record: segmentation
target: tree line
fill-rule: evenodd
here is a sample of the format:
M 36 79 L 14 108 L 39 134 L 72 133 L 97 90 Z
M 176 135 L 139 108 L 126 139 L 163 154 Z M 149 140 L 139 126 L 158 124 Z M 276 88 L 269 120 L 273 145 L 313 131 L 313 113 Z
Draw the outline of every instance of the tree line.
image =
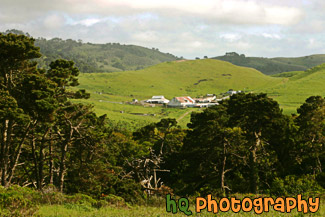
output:
M 325 187 L 324 163 L 325 159 L 324 145 L 325 139 L 325 99 L 320 96 L 312 96 L 297 110 L 297 114 L 292 116 L 284 115 L 277 102 L 265 94 L 241 93 L 231 96 L 229 100 L 222 101 L 220 105 L 206 109 L 202 112 L 193 112 L 187 130 L 179 127 L 175 119 L 163 119 L 132 132 L 110 121 L 109 117 L 96 115 L 90 105 L 75 103 L 74 99 L 89 98 L 89 94 L 77 88 L 79 71 L 74 62 L 61 59 L 51 62 L 48 68 L 37 67 L 35 60 L 41 57 L 40 49 L 34 45 L 35 40 L 27 36 L 9 33 L 0 35 L 0 177 L 1 185 L 7 187 L 14 184 L 35 188 L 42 191 L 50 186 L 66 193 L 84 193 L 94 196 L 102 194 L 112 194 L 120 196 L 129 201 L 141 200 L 147 197 L 145 193 L 172 192 L 178 195 L 202 195 L 212 193 L 223 195 L 234 193 L 264 193 L 280 195 L 310 192 L 322 192 Z

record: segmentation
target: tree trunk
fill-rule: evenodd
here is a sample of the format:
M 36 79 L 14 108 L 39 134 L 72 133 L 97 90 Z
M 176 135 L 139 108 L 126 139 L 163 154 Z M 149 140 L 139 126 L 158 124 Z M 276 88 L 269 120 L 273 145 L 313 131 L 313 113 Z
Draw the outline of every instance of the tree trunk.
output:
M 225 174 L 226 162 L 227 158 L 226 153 L 226 144 L 224 143 L 223 155 L 223 159 L 221 173 L 221 189 L 222 195 L 224 198 L 226 194 L 225 181 Z
M 255 142 L 252 148 L 251 149 L 249 160 L 250 168 L 250 189 L 251 193 L 257 194 L 258 192 L 259 177 L 258 173 L 257 162 L 257 151 L 259 147 L 261 144 L 261 140 L 260 138 L 261 132 L 257 133 L 255 131 Z
M 52 129 L 50 129 L 50 135 L 49 150 L 49 184 L 53 185 L 53 177 L 54 173 L 53 168 L 53 157 L 52 150 L 53 152 L 52 148 L 53 146 L 52 133 Z
M 66 143 L 61 146 L 61 159 L 60 163 L 59 180 L 59 186 L 60 192 L 63 192 L 64 182 L 64 178 L 66 171 L 66 155 L 68 144 Z
M 40 189 L 40 181 L 38 169 L 38 161 L 37 157 L 36 150 L 35 138 L 33 137 L 31 141 L 32 154 L 34 165 L 34 169 L 35 177 L 36 181 L 37 189 Z M 31 180 L 32 182 L 34 181 L 32 180 Z
M 6 185 L 6 169 L 7 165 L 6 158 L 6 148 L 8 136 L 8 134 L 9 120 L 5 120 L 3 123 L 2 137 L 1 146 L 1 185 L 4 186 Z
M 32 123 L 29 123 L 23 137 L 20 142 L 17 148 L 12 154 L 14 157 L 12 159 L 11 166 L 8 177 L 8 183 L 11 184 L 11 181 L 14 175 L 16 167 L 17 167 L 19 160 L 23 145 L 29 133 L 32 126 Z M 33 124 L 33 127 L 36 123 L 36 120 Z
M 5 120 L 4 125 L 2 144 L 1 148 L 1 152 L 2 160 L 1 158 L 2 163 L 1 168 L 1 182 L 2 186 L 7 187 L 8 187 L 8 174 L 10 163 L 9 156 L 9 152 L 12 145 L 11 143 L 12 131 L 13 125 L 13 121 L 9 120 Z
M 68 146 L 70 143 L 73 135 L 74 129 L 71 122 L 69 122 L 70 126 L 68 135 L 65 136 L 67 136 L 61 145 L 61 156 L 60 163 L 59 180 L 59 188 L 62 193 L 63 191 L 64 183 L 64 179 L 66 171 L 66 154 L 68 150 Z

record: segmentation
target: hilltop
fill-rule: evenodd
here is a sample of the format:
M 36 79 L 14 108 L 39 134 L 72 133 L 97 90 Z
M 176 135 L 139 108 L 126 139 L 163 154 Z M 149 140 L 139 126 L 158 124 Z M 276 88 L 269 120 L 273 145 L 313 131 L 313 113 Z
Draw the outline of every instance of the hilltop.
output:
M 230 52 L 225 54 L 224 56 L 213 57 L 212 59 L 216 59 L 225 61 L 230 62 L 236 65 L 254 68 L 258 70 L 267 75 L 270 75 L 284 72 L 295 71 L 303 71 L 315 66 L 325 63 L 325 55 L 323 54 L 315 55 L 300 57 L 287 58 L 283 57 L 274 58 L 252 57 L 247 57 L 243 54 L 240 55 L 234 52 Z

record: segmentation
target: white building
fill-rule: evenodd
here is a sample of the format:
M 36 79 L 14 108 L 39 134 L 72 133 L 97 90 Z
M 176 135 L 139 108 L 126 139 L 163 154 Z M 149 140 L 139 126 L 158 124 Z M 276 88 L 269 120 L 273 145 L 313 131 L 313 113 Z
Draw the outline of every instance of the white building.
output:
M 216 102 L 212 102 L 210 103 L 198 103 L 194 104 L 194 107 L 199 108 L 210 107 L 215 106 L 220 104 Z
M 216 100 L 216 96 L 206 96 L 208 97 L 198 98 L 193 99 L 198 103 L 210 103 L 215 100 Z
M 147 103 L 156 104 L 165 104 L 169 103 L 169 100 L 167 99 L 163 96 L 154 96 L 150 99 L 146 100 Z
M 234 91 L 233 89 L 229 89 L 226 93 L 226 94 L 231 95 L 239 93 L 243 92 L 239 90 L 240 91 Z
M 194 106 L 195 102 L 196 101 L 189 96 L 185 96 L 187 97 L 174 97 L 168 104 L 169 107 L 187 107 Z

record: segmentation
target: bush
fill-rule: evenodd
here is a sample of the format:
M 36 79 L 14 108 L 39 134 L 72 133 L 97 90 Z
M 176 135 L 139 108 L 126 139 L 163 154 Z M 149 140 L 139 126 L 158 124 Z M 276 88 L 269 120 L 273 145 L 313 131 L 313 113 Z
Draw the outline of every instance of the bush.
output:
M 43 203 L 43 198 L 40 192 L 27 188 L 22 188 L 18 186 L 13 186 L 9 188 L 0 187 L 0 203 L 1 215 L 4 216 L 25 216 L 32 215 L 37 209 L 37 205 Z
M 71 204 L 85 205 L 92 206 L 96 204 L 96 200 L 89 196 L 84 194 L 77 193 L 77 194 L 66 196 L 66 198 L 65 202 Z
M 270 191 L 271 194 L 277 196 L 295 196 L 299 194 L 303 194 L 305 196 L 316 195 L 321 193 L 325 191 L 324 190 L 317 182 L 312 175 L 307 175 L 300 177 L 295 176 L 293 175 L 289 175 L 291 176 L 287 176 L 283 179 L 279 178 L 275 178 L 275 179 L 272 184 Z
M 134 204 L 144 204 L 145 200 L 145 196 L 144 192 L 143 192 L 140 184 L 135 182 L 135 181 L 130 179 L 120 180 L 122 181 L 115 183 L 116 184 L 112 187 L 115 189 L 115 195 L 122 197 L 126 202 Z

